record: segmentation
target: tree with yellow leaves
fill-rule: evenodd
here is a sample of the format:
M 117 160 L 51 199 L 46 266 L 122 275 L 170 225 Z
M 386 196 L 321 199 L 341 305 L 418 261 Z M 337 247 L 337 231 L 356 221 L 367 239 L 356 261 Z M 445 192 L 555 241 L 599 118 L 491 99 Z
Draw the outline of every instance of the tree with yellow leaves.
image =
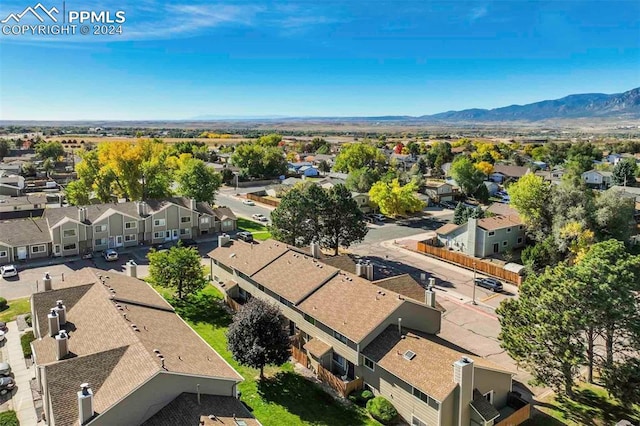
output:
M 416 197 L 417 185 L 415 182 L 411 182 L 406 185 L 401 186 L 398 179 L 394 179 L 389 183 L 380 180 L 372 186 L 369 192 L 370 201 L 379 207 L 381 213 L 394 217 L 422 210 L 426 204 Z
M 492 174 L 494 169 L 493 165 L 489 162 L 485 161 L 481 161 L 481 162 L 475 164 L 476 169 L 483 173 L 486 177 Z

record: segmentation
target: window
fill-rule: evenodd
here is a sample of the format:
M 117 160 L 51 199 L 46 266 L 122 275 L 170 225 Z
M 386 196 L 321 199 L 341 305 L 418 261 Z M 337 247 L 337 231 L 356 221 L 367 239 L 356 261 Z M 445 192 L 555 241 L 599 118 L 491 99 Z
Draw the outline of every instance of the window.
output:
M 76 248 L 76 244 L 74 243 L 70 243 L 72 244 L 66 244 L 63 246 L 63 250 L 67 251 L 68 250 L 75 250 Z
M 32 253 L 41 253 L 46 251 L 46 249 L 45 245 L 39 245 L 35 246 L 32 246 L 31 249 Z
M 164 238 L 164 232 L 154 232 L 154 239 Z
M 508 241 L 503 241 L 502 244 L 503 246 L 507 246 L 508 245 Z
M 181 223 L 190 223 L 191 221 L 191 217 L 187 216 L 185 217 L 181 217 Z
M 512 229 L 513 228 L 507 228 L 506 231 L 508 233 L 510 233 Z
M 201 217 L 200 219 L 200 223 L 204 224 L 208 224 L 209 222 L 209 217 Z
M 491 231 L 487 234 L 490 236 L 491 236 L 495 235 L 495 231 Z
M 231 220 L 227 220 L 223 221 L 223 226 L 226 227 L 231 227 L 233 225 L 233 221 Z
M 279 298 L 280 303 L 284 304 L 285 306 L 290 307 L 292 306 L 292 302 L 289 301 L 281 296 Z
M 375 363 L 371 360 L 366 357 L 364 357 L 363 356 L 365 368 L 366 367 L 372 371 L 376 370 L 375 369 Z
M 125 229 L 136 229 L 137 227 L 137 223 L 136 221 L 132 221 L 130 222 L 125 222 Z
M 7 251 L 0 251 L 0 257 L 7 257 Z
M 415 388 L 413 388 L 413 395 L 419 399 L 426 403 L 428 403 L 429 397 L 428 395 Z
M 493 404 L 494 395 L 494 391 L 492 390 L 490 390 L 490 391 L 482 395 L 484 396 L 484 397 L 489 403 Z
M 107 231 L 107 225 L 98 225 L 94 228 L 96 233 L 105 232 Z
M 63 230 L 63 237 L 72 237 L 76 236 L 76 230 L 74 229 Z
M 346 359 L 337 353 L 335 352 L 333 352 L 332 358 L 334 363 L 338 365 L 337 366 L 343 369 L 347 368 L 346 367 Z
M 165 219 L 157 219 L 155 220 L 154 221 L 154 226 L 165 226 Z
M 411 426 L 427 426 L 427 424 L 418 418 L 412 415 L 412 421 Z
M 522 237 L 518 237 L 517 243 L 520 244 L 522 244 L 523 240 L 523 239 Z
M 347 340 L 346 336 L 345 336 L 341 334 L 336 331 L 334 331 L 333 334 L 335 338 L 343 343 L 347 344 Z
M 136 234 L 132 234 L 130 235 L 126 235 L 124 236 L 124 240 L 128 242 L 131 241 L 136 241 Z
M 105 238 L 100 238 L 95 240 L 95 245 L 97 246 L 106 245 L 107 243 L 107 239 Z
M 304 319 L 308 322 L 315 325 L 315 319 L 312 317 L 306 314 L 304 314 Z
M 184 229 L 180 229 L 180 235 L 183 235 L 190 234 L 190 229 L 188 228 Z
M 521 224 L 519 227 L 519 230 L 523 230 L 524 228 L 523 224 L 522 226 Z

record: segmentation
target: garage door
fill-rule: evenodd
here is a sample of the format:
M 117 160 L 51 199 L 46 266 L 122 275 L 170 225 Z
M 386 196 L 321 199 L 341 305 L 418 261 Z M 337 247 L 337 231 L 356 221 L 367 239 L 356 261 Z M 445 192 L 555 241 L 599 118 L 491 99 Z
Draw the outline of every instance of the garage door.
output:
M 25 260 L 27 257 L 27 248 L 25 247 L 18 247 L 17 250 L 17 258 L 20 260 Z

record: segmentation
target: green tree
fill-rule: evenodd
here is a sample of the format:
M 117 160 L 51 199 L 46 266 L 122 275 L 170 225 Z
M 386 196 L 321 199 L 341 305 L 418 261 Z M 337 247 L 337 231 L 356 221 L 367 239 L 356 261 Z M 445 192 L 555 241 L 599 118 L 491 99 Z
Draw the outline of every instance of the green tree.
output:
M 9 154 L 10 149 L 10 145 L 8 140 L 4 139 L 0 139 L 0 160 L 1 160 Z
M 536 273 L 542 271 L 548 266 L 555 266 L 561 259 L 553 235 L 549 235 L 544 239 L 532 245 L 528 245 L 522 250 L 521 257 L 523 264 L 531 271 Z
M 383 154 L 374 146 L 364 142 L 342 145 L 340 152 L 336 158 L 334 166 L 334 170 L 341 172 L 349 172 L 366 167 L 375 167 L 384 164 L 386 160 Z
M 346 187 L 350 190 L 356 192 L 366 193 L 370 190 L 372 185 L 380 178 L 379 173 L 375 170 L 369 167 L 365 167 L 353 170 L 349 174 L 345 182 Z
M 264 379 L 264 367 L 268 365 L 280 366 L 288 360 L 290 355 L 290 340 L 284 324 L 285 320 L 278 307 L 256 298 L 251 298 L 234 316 L 233 321 L 226 334 L 227 340 L 227 346 L 234 359 L 241 364 L 260 370 L 260 378 Z
M 534 231 L 534 236 L 537 240 L 541 240 L 550 231 L 552 223 L 552 218 L 549 212 L 548 206 L 551 198 L 551 187 L 543 178 L 531 173 L 523 175 L 517 182 L 511 184 L 507 190 L 510 197 L 510 203 L 518 212 L 518 213 L 530 230 Z
M 452 163 L 450 173 L 465 195 L 473 195 L 484 180 L 484 174 L 476 168 L 474 164 L 470 158 L 466 156 L 460 156 Z
M 628 359 L 621 362 L 616 362 L 604 372 L 603 377 L 605 386 L 609 392 L 621 402 L 625 408 L 631 409 L 633 404 L 640 405 L 640 359 Z
M 309 204 L 300 188 L 294 187 L 283 196 L 278 206 L 271 214 L 271 232 L 274 238 L 284 243 L 296 246 L 304 245 L 308 238 L 307 231 L 307 221 L 312 212 L 309 211 Z
M 178 171 L 176 175 L 176 180 L 179 186 L 178 191 L 184 196 L 194 199 L 199 202 L 204 202 L 213 203 L 215 199 L 216 194 L 220 187 L 222 182 L 221 175 L 206 165 L 202 160 L 192 159 L 186 162 Z
M 273 177 L 281 175 L 285 173 L 287 168 L 286 160 L 281 149 L 277 147 L 265 146 L 258 144 L 242 144 L 237 146 L 232 156 L 232 160 L 233 164 L 240 168 L 245 176 L 261 178 L 264 177 Z
M 596 232 L 600 240 L 610 238 L 614 238 L 624 242 L 628 241 L 631 235 L 633 220 L 635 209 L 634 199 L 622 196 L 619 191 L 611 190 L 600 192 L 595 201 L 595 212 Z
M 583 319 L 579 303 L 575 296 L 578 284 L 570 269 L 561 263 L 556 268 L 548 269 L 540 275 L 530 275 L 521 286 L 518 299 L 510 299 L 502 303 L 496 311 L 501 327 L 499 338 L 502 346 L 519 366 L 526 368 L 532 375 L 536 383 L 553 387 L 557 391 L 572 397 L 574 381 L 584 360 Z
M 612 182 L 614 185 L 629 186 L 635 186 L 636 181 L 635 179 L 637 171 L 637 167 L 634 159 L 623 159 L 616 164 L 613 170 L 612 178 Z
M 178 298 L 182 300 L 185 296 L 195 293 L 200 290 L 206 285 L 206 281 L 204 277 L 204 269 L 202 265 L 200 256 L 195 248 L 184 247 L 180 244 L 164 251 L 156 251 L 152 249 L 147 256 L 149 260 L 149 275 L 152 282 L 157 285 L 176 290 Z
M 455 225 L 461 225 L 467 222 L 466 209 L 466 207 L 461 203 L 463 202 L 459 202 L 456 207 L 454 211 L 454 216 L 453 220 Z
M 65 190 L 65 195 L 66 199 L 70 205 L 80 206 L 84 205 L 88 205 L 90 202 L 90 188 L 81 180 L 75 180 L 66 185 Z
M 376 205 L 383 214 L 394 217 L 422 210 L 426 204 L 416 197 L 416 193 L 417 185 L 413 181 L 401 187 L 398 179 L 394 179 L 391 183 L 380 181 L 373 185 L 369 192 L 370 201 Z
M 59 142 L 52 141 L 50 142 L 41 142 L 36 145 L 36 152 L 40 159 L 44 160 L 47 159 L 51 159 L 52 161 L 56 161 L 64 155 L 64 150 L 63 145 Z
M 329 203 L 322 221 L 322 242 L 323 246 L 333 249 L 337 256 L 339 247 L 349 247 L 352 243 L 362 241 L 366 235 L 368 231 L 364 217 L 356 202 L 352 197 L 350 191 L 343 185 L 339 184 L 329 190 L 328 199 Z
M 258 140 L 258 144 L 259 144 L 266 147 L 277 147 L 278 145 L 282 140 L 282 136 L 278 134 L 268 134 L 270 135 L 261 136 Z

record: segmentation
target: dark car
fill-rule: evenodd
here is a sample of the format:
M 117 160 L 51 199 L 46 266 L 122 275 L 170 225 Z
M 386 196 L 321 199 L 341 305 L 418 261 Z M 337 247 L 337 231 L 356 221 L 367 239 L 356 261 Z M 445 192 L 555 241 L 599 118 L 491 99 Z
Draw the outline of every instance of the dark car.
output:
M 15 386 L 15 381 L 10 377 L 4 377 L 0 378 L 0 395 L 4 395 L 12 391 Z
M 191 239 L 184 239 L 180 240 L 180 241 L 183 247 L 197 247 L 198 245 L 198 244 L 195 240 Z
M 253 237 L 252 233 L 245 231 L 241 231 L 236 234 L 237 239 L 240 240 L 247 242 L 251 242 L 253 241 Z
M 500 292 L 503 290 L 503 286 L 501 282 L 499 280 L 492 278 L 477 278 L 475 281 L 476 285 L 489 289 L 495 292 Z
M 7 326 L 5 322 L 0 322 L 0 331 L 2 331 L 6 332 L 8 330 Z

